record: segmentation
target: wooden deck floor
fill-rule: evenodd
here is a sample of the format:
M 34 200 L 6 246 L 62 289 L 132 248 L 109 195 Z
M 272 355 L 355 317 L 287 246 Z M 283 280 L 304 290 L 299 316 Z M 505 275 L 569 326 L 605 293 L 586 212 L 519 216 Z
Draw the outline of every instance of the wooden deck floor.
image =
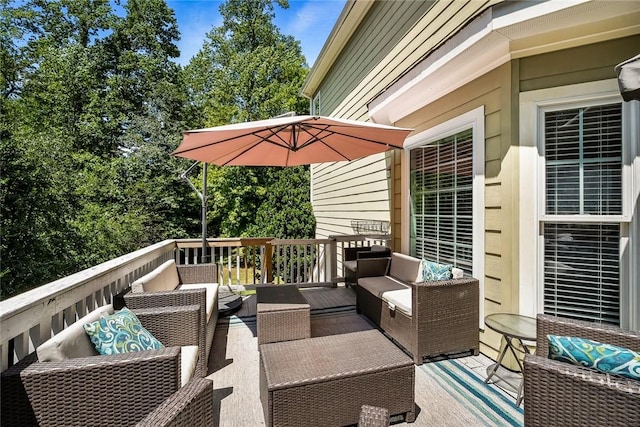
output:
M 220 319 L 217 326 L 209 362 L 209 378 L 213 380 L 215 393 L 214 416 L 214 425 L 222 427 L 252 427 L 265 425 L 261 402 L 259 396 L 259 360 L 256 333 L 256 310 L 255 295 L 245 299 L 240 310 L 232 316 Z M 301 290 L 311 306 L 311 322 L 312 336 L 320 336 L 359 331 L 375 328 L 367 319 L 355 313 L 355 294 L 352 289 L 339 287 L 337 288 L 315 288 Z M 476 420 L 467 416 L 461 405 L 458 411 L 454 408 L 448 408 L 436 424 L 437 414 L 418 416 L 414 424 L 401 423 L 393 425 L 423 426 L 440 425 L 479 425 Z M 433 405 L 430 401 L 434 397 L 428 392 L 433 385 L 423 371 L 416 368 L 416 405 L 424 410 L 430 410 Z M 484 355 L 457 359 L 473 370 L 484 371 L 492 361 Z M 458 413 L 452 418 L 449 417 L 451 411 Z

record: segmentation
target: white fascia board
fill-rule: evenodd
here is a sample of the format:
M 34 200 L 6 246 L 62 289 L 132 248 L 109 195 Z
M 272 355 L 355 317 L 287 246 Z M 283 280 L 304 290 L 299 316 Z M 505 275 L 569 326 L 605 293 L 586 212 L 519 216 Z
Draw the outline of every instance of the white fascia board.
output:
M 384 100 L 369 105 L 369 116 L 375 123 L 392 124 L 423 107 L 450 93 L 512 59 L 510 43 L 516 39 L 550 31 L 557 28 L 552 19 L 542 21 L 538 18 L 548 17 L 554 14 L 563 13 L 568 9 L 585 5 L 584 9 L 599 8 L 604 5 L 584 0 L 569 1 L 558 0 L 539 3 L 535 3 L 524 9 L 511 12 L 501 16 L 491 16 L 486 25 L 465 39 L 431 64 L 410 80 L 396 88 L 389 88 Z M 527 25 L 535 21 L 535 25 Z

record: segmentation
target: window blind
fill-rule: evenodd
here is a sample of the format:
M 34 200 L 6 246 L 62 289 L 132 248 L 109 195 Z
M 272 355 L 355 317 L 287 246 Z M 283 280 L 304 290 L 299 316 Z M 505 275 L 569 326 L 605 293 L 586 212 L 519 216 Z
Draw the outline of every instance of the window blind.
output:
M 620 104 L 608 105 L 551 112 L 545 113 L 546 204 L 546 213 L 556 215 L 582 214 L 607 215 L 621 214 L 622 208 L 622 182 L 621 178 L 622 164 L 622 120 Z
M 544 131 L 546 190 L 546 215 L 619 215 L 622 211 L 622 123 L 621 104 L 606 105 L 545 112 Z M 573 223 L 569 221 L 556 223 L 544 223 L 544 313 L 574 318 L 619 324 L 620 272 L 620 225 L 616 223 L 593 223 L 585 222 Z
M 619 262 L 619 240 L 620 228 L 618 224 L 585 224 L 553 223 L 544 225 L 545 253 L 544 276 L 544 311 L 548 314 L 579 319 L 619 324 L 620 297 L 619 286 L 620 267 Z
M 415 228 L 411 246 L 412 255 L 438 262 L 450 264 L 462 269 L 468 274 L 472 275 L 473 195 L 472 187 L 473 179 L 473 146 L 472 131 L 468 130 L 430 144 L 410 150 L 411 176 L 412 223 Z

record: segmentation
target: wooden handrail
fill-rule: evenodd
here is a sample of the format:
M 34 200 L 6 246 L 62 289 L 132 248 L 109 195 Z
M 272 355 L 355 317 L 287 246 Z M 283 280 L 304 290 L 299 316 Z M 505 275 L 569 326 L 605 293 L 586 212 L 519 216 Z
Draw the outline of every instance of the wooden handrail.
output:
M 198 251 L 202 251 L 202 239 L 169 239 L 111 260 L 36 288 L 0 302 L 0 369 L 3 370 L 35 350 L 37 346 L 97 307 L 112 303 L 115 295 L 124 290 L 135 280 L 171 258 L 180 263 L 199 263 Z M 308 286 L 335 285 L 340 279 L 338 272 L 342 251 L 337 247 L 351 244 L 362 245 L 371 243 L 362 236 L 331 236 L 324 239 L 275 239 L 270 237 L 248 238 L 229 238 L 207 239 L 207 247 L 219 268 L 220 272 L 226 271 L 226 275 L 219 278 L 220 283 L 232 282 L 231 277 L 234 273 L 237 284 L 250 278 L 255 283 L 259 275 L 259 283 L 288 282 L 307 282 Z M 240 275 L 240 268 L 247 269 L 245 276 Z

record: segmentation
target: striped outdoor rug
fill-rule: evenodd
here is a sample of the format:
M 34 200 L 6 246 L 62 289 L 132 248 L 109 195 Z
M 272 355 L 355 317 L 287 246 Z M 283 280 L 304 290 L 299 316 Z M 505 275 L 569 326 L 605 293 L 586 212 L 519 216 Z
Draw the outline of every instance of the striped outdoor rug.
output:
M 426 363 L 416 367 L 415 401 L 417 410 L 416 422 L 409 424 L 399 420 L 392 420 L 394 427 L 430 427 L 523 426 L 523 408 L 515 406 L 515 399 L 494 385 L 484 384 L 484 371 L 491 360 L 481 355 Z M 218 427 L 264 426 L 258 391 L 258 359 L 255 316 L 239 317 L 231 316 L 219 319 L 210 362 L 215 388 L 224 391 L 232 390 L 231 395 L 225 393 L 216 414 L 220 421 Z M 312 336 L 330 335 L 338 333 L 346 333 L 373 328 L 372 324 L 362 316 L 358 315 L 352 307 L 313 309 L 311 318 Z M 246 401 L 255 402 L 256 409 L 247 410 Z
M 477 425 L 496 426 L 523 426 L 523 408 L 515 406 L 514 398 L 507 395 L 496 387 L 484 383 L 484 378 L 457 359 L 446 360 L 426 363 L 418 367 L 437 383 L 443 391 L 449 395 L 478 421 Z

